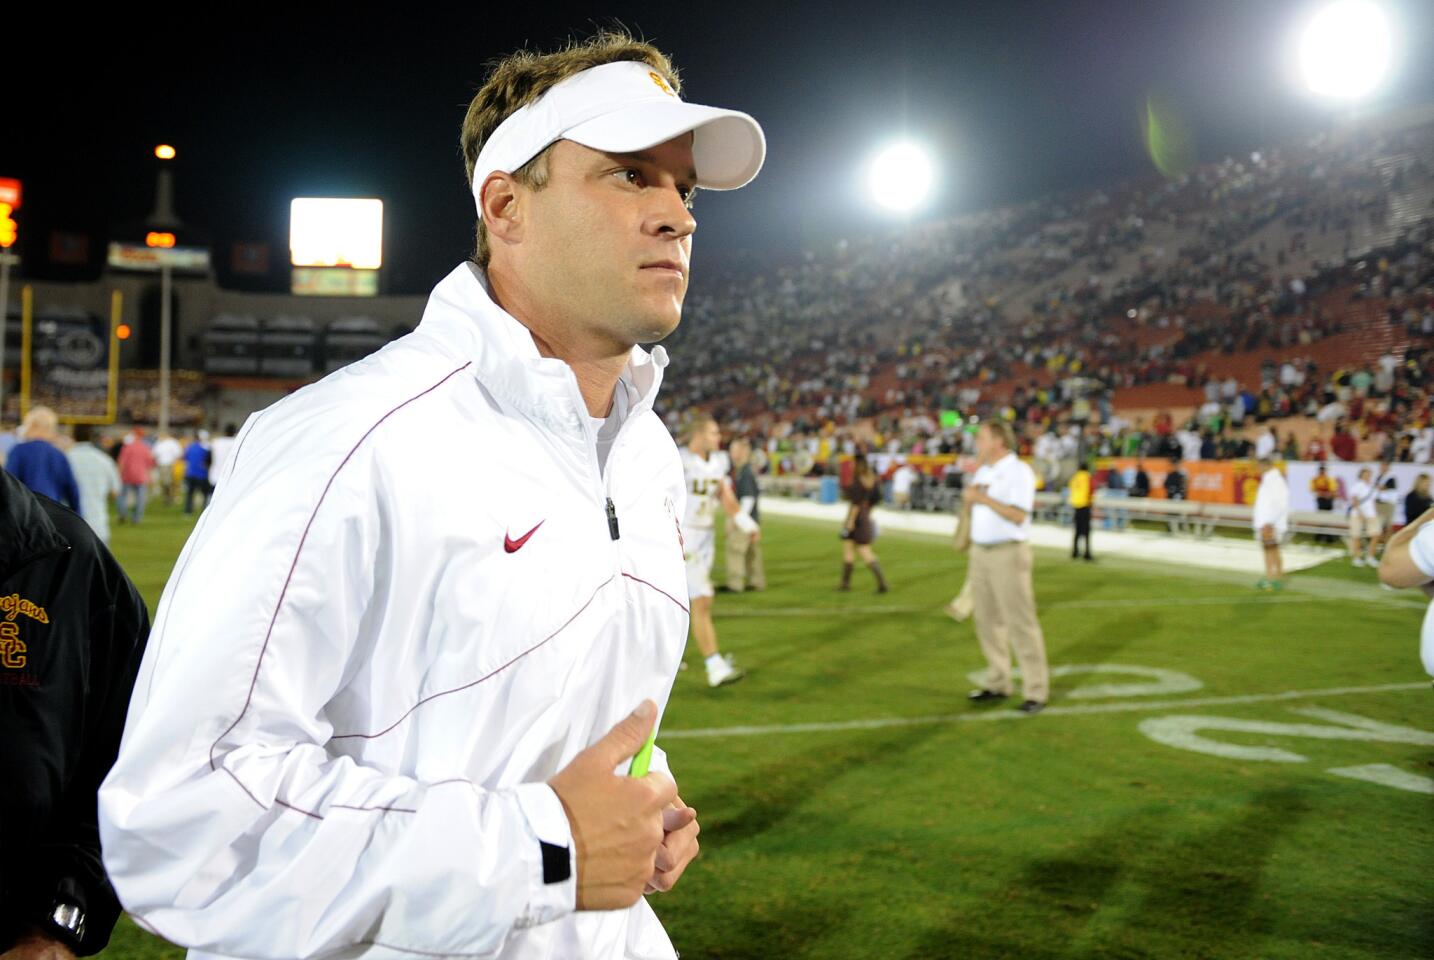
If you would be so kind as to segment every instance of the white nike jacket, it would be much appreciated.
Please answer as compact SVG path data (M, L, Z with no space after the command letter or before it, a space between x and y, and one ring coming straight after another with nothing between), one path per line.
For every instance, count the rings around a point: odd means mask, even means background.
M104 860L123 906L145 926L201 957L332 957L673 958L675 950L645 899L624 911L575 913L575 877L545 885L539 840L572 847L568 821L546 780L648 697L665 707L689 629L680 530L685 485L675 445L652 408L667 354L635 348L621 381L631 405L600 474L593 429L570 367L539 356L529 332L491 300L479 269L466 262L436 286L417 331L251 417L162 596L115 765L99 793Z

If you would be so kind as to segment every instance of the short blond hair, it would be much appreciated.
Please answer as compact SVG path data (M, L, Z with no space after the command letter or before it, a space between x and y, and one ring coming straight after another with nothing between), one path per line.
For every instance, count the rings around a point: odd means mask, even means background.
M716 424L716 418L708 412L701 410L693 410L688 413L679 430L679 438L684 442L688 441L701 429L710 424Z
M470 103L463 123L460 141L465 163L466 183L471 186L480 151L499 125L515 111L533 102L558 83L582 71L608 63L628 61L643 62L662 75L674 92L681 93L680 77L670 58L652 45L635 38L620 28L605 29L585 41L570 40L562 49L546 54L522 49L493 63L487 78ZM512 174L516 180L530 189L540 189L547 184L547 155L550 145ZM480 213L477 220L474 262L486 270L491 254L485 223Z
M1015 432L1013 425L1007 421L999 419L989 419L981 422L980 426L988 429L992 437L1001 440L1007 450L1013 452L1017 450L1017 444Z

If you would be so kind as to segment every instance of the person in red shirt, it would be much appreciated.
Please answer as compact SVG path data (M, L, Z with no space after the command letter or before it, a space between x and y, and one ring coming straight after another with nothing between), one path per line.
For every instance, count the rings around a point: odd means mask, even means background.
M155 459L149 446L142 438L142 432L137 430L127 436L117 459L121 477L122 488L118 504L120 522L139 523L143 516L148 485L155 466Z
M1325 443L1318 433L1311 436L1307 445L1305 455L1305 460L1312 461L1324 462L1327 458L1327 451Z
M1336 427L1330 442L1330 448L1336 458L1344 461L1351 462L1357 459L1357 439L1349 432L1345 424L1342 420Z

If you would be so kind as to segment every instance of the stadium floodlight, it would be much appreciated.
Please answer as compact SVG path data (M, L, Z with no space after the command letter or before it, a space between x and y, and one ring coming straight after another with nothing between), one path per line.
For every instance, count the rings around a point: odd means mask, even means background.
M900 213L912 213L928 200L935 182L935 168L930 156L922 147L908 140L886 148L873 159L868 172L867 184L872 199L885 210Z
M157 158L163 160L173 160L176 156L176 151L173 146L166 144L162 144L155 147L154 153Z
M383 201L375 199L297 198L292 200L290 241L292 265L299 267L349 267L359 269L376 270L382 265L382 231Z
M1296 60L1299 77L1307 89L1318 96L1332 100L1351 101L1362 99L1376 92L1390 74L1393 57L1393 34L1386 10L1373 0L1335 0L1317 9L1304 25L1298 36Z

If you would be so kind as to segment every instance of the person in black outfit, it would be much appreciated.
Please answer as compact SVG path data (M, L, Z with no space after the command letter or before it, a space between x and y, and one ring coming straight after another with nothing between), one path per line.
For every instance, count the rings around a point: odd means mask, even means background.
M843 551L843 568L840 590L849 591L855 556L859 554L876 579L878 593L885 593L888 589L879 561L870 546L875 537L875 528L871 518L871 509L882 500L878 477L863 454L855 457L855 472L853 481L844 492L850 507L841 532Z
M1430 492L1430 475L1426 473L1419 474L1411 491L1406 495L1404 504L1405 510L1404 516L1406 525L1414 522L1434 504L1434 499Z
M1188 495L1188 483L1187 478L1180 466L1180 460L1172 459L1170 463L1170 468L1164 482L1164 490L1168 500L1186 500Z
M63 958L96 954L105 947L121 909L102 864L97 822L97 790L115 760L133 686L149 631L148 611L132 583L83 518L52 500L34 493L0 468L0 732L0 953L7 958Z
M725 532L727 583L718 589L724 592L760 591L766 589L765 570L760 537L744 534L732 517L727 517ZM751 443L743 438L737 438L730 443L728 452L734 475L733 488L741 509L756 523L760 520L758 503L760 490L751 462Z
M1130 497L1148 497L1151 489L1149 477L1144 468L1143 462L1138 462L1135 477L1130 489Z

